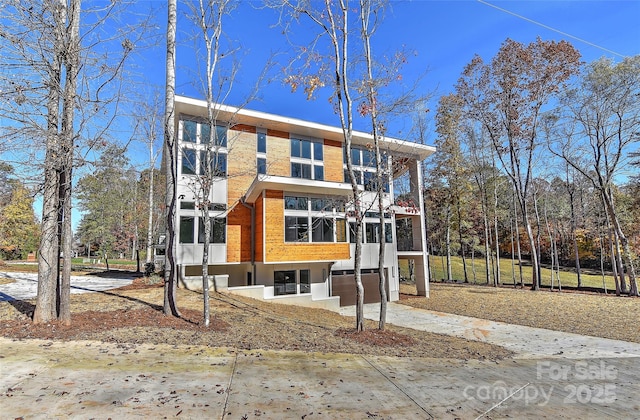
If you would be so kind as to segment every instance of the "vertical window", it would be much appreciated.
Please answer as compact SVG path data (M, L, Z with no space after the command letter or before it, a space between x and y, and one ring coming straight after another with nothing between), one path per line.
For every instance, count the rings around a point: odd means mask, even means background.
M312 242L333 242L333 219L329 218L322 218L312 217Z
M266 153L266 133L258 132L257 135L257 152L260 153Z
M181 171L183 175L185 174L192 175L196 174L196 151L193 149L184 149L182 152L182 160Z
M227 127L225 126L216 126L215 146L216 145L222 147L227 147Z
M352 148L351 151L351 155L352 165L361 165L361 161L360 156L361 156L360 151L359 149Z
M393 241L392 227L391 223L385 223L385 242L388 243L392 243Z
M296 272L293 270L286 271L274 271L274 293L277 297L279 295L296 294L297 292L296 287L297 289Z
M218 153L215 159L215 166L212 168L212 172L214 176L221 177L225 177L227 174L227 155L222 153Z
M376 243L378 242L379 228L379 224L373 223L366 223L365 226L365 233L366 243Z
M311 293L311 285L310 270L306 269L304 270L300 270L300 293Z
M291 139L290 142L291 153L291 157L301 157L300 147L300 143L301 141L297 139Z
M200 143L204 144L208 144L210 140L211 134L211 126L208 124L201 124L200 127Z
M314 160L322 161L323 159L323 143L318 142L314 142L313 145L313 156Z
M324 166L314 165L314 175L313 179L318 180L324 180Z
M260 157L258 158L257 159L257 173L260 174L265 174L267 173L267 169L266 158Z
M364 171L366 172L363 173L364 177L364 187L366 191L377 191L376 174L373 172Z
M183 134L182 141L187 142L196 143L197 139L197 123L193 121L183 120Z
M350 243L356 243L356 223L354 222L349 222L350 239Z
M311 159L311 143L307 141L300 141L301 145L301 154L299 157L306 159Z
M194 217L182 216L180 219L180 230L179 243L194 243Z

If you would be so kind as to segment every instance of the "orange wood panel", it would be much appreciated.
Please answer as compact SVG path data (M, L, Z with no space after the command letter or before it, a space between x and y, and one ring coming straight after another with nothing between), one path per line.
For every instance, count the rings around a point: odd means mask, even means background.
M263 257L264 229L264 202L263 197L261 194L256 200L254 205L255 207L255 251L254 255L255 261L259 262L263 262Z
M232 130L240 132L257 133L257 130L255 126L253 126L242 124L236 124L231 127L231 131Z
M342 144L338 142L329 140L324 140L323 153L324 151L324 175L326 181L337 182L344 182L343 157L343 153Z
M288 137L287 138L268 136L267 139L267 172L269 175L290 177L290 141Z
M251 211L238 202L255 178L256 170L256 147L257 137L255 133L234 131L229 129L228 140L228 177L227 181L228 195L228 207L233 208L229 213L227 219L227 262L246 262L251 260Z

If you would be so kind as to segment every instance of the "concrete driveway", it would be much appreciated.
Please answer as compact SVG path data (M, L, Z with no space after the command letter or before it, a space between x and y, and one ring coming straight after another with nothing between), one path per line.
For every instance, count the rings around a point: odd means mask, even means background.
M515 358L496 361L419 358L399 358L361 355L252 350L195 346L174 346L86 341L61 342L38 340L16 341L0 337L0 418L154 418L283 419L450 419L510 418L527 419L551 418L612 419L640 418L640 344L544 330L420 310L394 303L389 305L388 322L394 324L498 344L515 351ZM89 276L72 282L75 292L103 290L131 282L123 279L98 279ZM32 275L0 273L18 277L16 284L35 285ZM366 305L364 316L377 319L377 305ZM20 288L11 290L1 285L2 296L18 296ZM353 308L344 308L343 312L348 315Z
M71 276L71 294L102 291L116 288L131 284L135 276L133 273L123 272L115 272L86 276ZM0 272L0 278L6 278L14 280L14 282L5 284L0 284L0 301L22 300L33 299L37 297L37 273L9 272Z

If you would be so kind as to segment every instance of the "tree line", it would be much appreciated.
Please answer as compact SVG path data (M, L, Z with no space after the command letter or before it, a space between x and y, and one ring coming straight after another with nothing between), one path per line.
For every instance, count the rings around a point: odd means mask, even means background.
M578 280L578 287L582 287L580 273L585 267L613 273L617 292L638 296L636 273L639 251L638 146L640 142L640 56L624 58L619 64L605 58L589 63L581 63L579 53L567 42L547 42L539 39L527 46L508 39L489 63L477 56L465 67L453 92L440 98L435 123L437 153L426 169L426 200L430 252L436 255L461 256L465 282L472 271L468 264L477 256L484 257L486 269L481 280L496 285L502 282L527 283L536 290L540 287L542 263L558 270L560 266L574 267ZM524 279L521 272L512 279L500 279L499 256L508 256L533 266L532 278ZM447 280L451 280L450 258L448 258Z

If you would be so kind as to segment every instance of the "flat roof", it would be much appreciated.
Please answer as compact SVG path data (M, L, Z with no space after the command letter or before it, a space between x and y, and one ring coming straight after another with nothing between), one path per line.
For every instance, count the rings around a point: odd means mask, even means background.
M215 104L217 120L229 122L233 124L244 124L261 128L265 128L316 138L344 142L344 136L341 128L282 116L278 115L220 104ZM421 161L436 151L436 147L411 142L394 138L384 137L381 141L381 147L395 155L402 154L414 157ZM207 105L206 101L183 96L175 95L175 106L176 114L181 114L195 116L203 116L203 110L206 110ZM373 142L372 134L354 130L352 134L353 144L364 146Z

